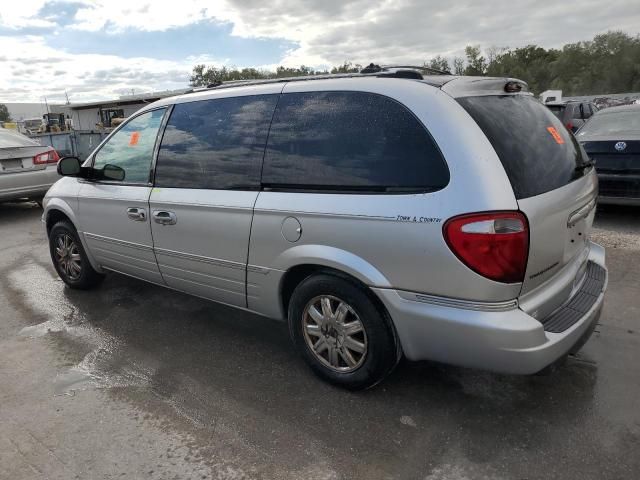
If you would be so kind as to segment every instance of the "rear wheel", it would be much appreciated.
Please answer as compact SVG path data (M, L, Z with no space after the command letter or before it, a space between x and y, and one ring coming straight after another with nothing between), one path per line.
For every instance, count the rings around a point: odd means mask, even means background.
M77 289L89 289L101 283L104 277L91 266L75 229L68 221L60 221L53 226L49 234L49 244L51 257L55 268L61 279L72 288Z
M305 360L317 375L330 382L351 389L362 389L371 387L386 377L395 366L399 357L399 349L390 320L386 312L374 302L366 288L344 278L327 274L319 274L306 279L294 290L289 306L288 318L290 331L293 341Z

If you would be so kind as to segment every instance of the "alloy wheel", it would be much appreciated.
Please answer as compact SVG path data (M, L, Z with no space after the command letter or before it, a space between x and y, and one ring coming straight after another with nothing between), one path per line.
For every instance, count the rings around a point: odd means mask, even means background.
M302 318L304 339L312 354L324 365L336 371L343 373L352 372L361 366L365 359L367 352L367 336L363 325L357 313L348 303L334 296L322 295L314 298L308 303L303 312Z
M82 262L79 249L75 241L69 234L61 233L55 237L55 259L61 271L71 280L76 280L80 278L82 271Z

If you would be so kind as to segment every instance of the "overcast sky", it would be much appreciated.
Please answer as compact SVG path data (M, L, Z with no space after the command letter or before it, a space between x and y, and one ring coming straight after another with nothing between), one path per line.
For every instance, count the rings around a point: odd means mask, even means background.
M513 47L536 44L546 47L559 47L566 43L591 39L596 34L612 30L621 30L634 35L640 31L640 0L590 0L550 2L523 0L445 1L419 0L158 0L154 1L118 0L4 0L0 9L0 102L40 102L45 95L51 101L62 101L66 90L72 102L112 98L127 94L186 87L191 68L196 63L235 66L273 67L278 65L326 67L348 61L364 64L370 63L422 62L438 54L448 57L462 54L465 45Z

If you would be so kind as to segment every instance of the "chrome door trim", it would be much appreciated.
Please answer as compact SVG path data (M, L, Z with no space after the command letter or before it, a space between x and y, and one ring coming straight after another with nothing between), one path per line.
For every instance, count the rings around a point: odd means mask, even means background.
M123 246L129 247L135 249L146 251L151 251L154 249L150 246L144 245L136 243L113 238L90 233L84 232L85 237L90 239Z
M309 216L317 216L352 219L367 219L378 220L399 221L397 216L363 215L365 214L348 214L325 212L301 211L293 210L289 208L281 209L273 209L255 208L254 213L284 214L296 215L297 214ZM410 222L413 223L421 223L419 222Z
M267 275L272 269L269 268L256 265L247 265L247 271L248 271L265 275Z
M209 257L192 254L166 249L156 247L154 250L156 254L171 256L171 257L178 258L211 264L214 265L242 270L246 270L246 265L242 263L232 261Z

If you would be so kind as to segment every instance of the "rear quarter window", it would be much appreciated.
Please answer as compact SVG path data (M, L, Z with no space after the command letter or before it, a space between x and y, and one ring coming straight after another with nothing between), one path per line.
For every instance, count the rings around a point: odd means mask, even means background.
M464 97L456 99L481 128L493 146L507 174L517 199L522 199L542 194L562 187L582 176L590 170L579 167L587 160L586 155L574 137L550 110L532 97L527 95Z
M306 92L283 94L279 100L269 133L262 178L263 184L277 187L343 191L383 192L388 191L433 191L448 185L449 172L441 153L426 129L408 109L394 100L377 94L362 92Z

